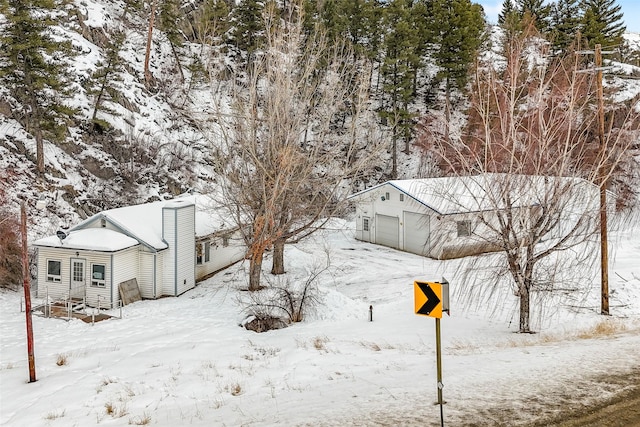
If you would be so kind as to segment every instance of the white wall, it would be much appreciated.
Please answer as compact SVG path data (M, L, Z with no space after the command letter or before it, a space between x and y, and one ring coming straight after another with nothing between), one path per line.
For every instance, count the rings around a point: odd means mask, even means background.
M379 214L398 218L399 226L399 232L398 241L400 249L404 248L404 231L403 214L405 211L423 214L428 214L432 215L433 211L427 208L410 197L389 184L385 184L373 190L364 193L353 200L356 206L356 239L376 243L376 230L375 215ZM368 217L370 229L368 233L363 230L363 217ZM405 200L399 200L402 193Z
M138 254L139 250L137 246L132 248L127 249L118 252L113 255L113 263L114 267L113 278L113 289L112 302L114 307L120 301L119 288L119 284L131 279L137 278L139 270L139 258Z
M85 263L85 294L88 305L97 307L99 298L101 302L101 306L111 302L112 292L111 293L112 275L113 267L111 253L95 252L83 250L42 247L38 247L37 292L37 298L44 298L48 295L50 299L54 300L67 298L69 294L71 274L71 259L82 259ZM92 264L100 264L105 265L105 287L97 287L91 286L91 280ZM47 260L61 260L61 282L47 282ZM129 251L134 251L138 249L134 248L129 249ZM113 292L117 293L117 289Z
M244 258L246 251L246 246L240 231L233 232L235 233L230 233L228 241L228 246L223 246L223 238L219 233L215 236L209 236L205 238L198 238L198 244L210 241L210 258L209 262L204 262L204 251L203 254L203 264L196 264L196 280L201 280L218 271Z
M162 295L179 295L195 286L195 204L184 200L177 200L163 207L163 237L169 247L164 257L164 273L162 291Z

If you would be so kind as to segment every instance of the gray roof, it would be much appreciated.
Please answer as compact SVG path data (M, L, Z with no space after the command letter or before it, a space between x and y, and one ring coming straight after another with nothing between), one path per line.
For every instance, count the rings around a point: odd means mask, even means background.
M553 186L571 183L573 185L579 184L583 188L598 188L579 178L551 177L524 175L512 175L492 173L478 175L398 180L391 180L351 195L350 199L359 198L385 185L389 185L397 189L419 203L442 215L487 211L507 208L505 201L507 193L510 200L509 207L513 208L542 204Z

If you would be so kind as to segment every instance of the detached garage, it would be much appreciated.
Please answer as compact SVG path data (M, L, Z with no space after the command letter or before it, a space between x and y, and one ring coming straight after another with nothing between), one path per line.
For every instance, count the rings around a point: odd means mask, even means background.
M350 196L356 211L356 239L438 259L449 259L501 250L504 245L501 223L510 222L510 238L517 236L522 242L529 236L527 232L538 223L547 230L544 239L552 239L567 235L568 230L576 228L582 230L588 222L584 218L593 218L593 206L599 212L599 187L580 178L491 173L481 175L388 181ZM550 210L555 208L555 212L544 214Z
M483 210L481 198L473 193L473 177L448 177L390 181L349 196L356 209L356 236L358 240L374 243L417 254L439 259L453 258L496 250L495 246L490 244L478 234L478 228L473 219L476 212Z

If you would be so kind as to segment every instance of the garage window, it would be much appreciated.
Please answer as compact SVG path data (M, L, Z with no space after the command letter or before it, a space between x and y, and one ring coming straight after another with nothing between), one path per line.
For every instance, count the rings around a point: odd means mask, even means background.
M363 231L369 231L369 218L363 218Z
M469 220L465 220L463 221L457 221L457 236L459 237L463 237L470 236L471 234L471 221Z

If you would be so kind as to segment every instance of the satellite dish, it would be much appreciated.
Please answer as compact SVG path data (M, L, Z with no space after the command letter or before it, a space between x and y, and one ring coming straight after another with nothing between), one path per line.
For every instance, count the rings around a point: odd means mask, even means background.
M61 230L58 230L56 233L57 236L61 241L65 239L67 236L65 232Z

